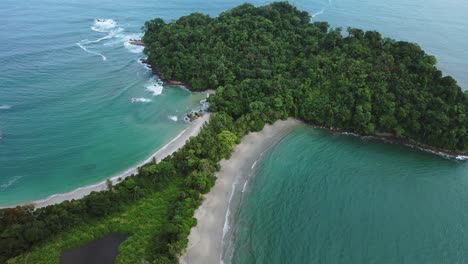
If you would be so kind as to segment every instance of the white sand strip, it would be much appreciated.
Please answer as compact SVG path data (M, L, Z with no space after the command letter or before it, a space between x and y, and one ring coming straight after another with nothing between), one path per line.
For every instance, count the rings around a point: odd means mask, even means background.
M294 128L303 123L299 121L291 118L285 121L278 121L272 125L266 125L262 131L250 133L242 139L242 142L234 149L231 159L220 161L221 169L217 174L217 180L215 185L209 193L205 195L205 199L202 205L195 211L195 217L199 223L191 229L188 246L186 253L179 258L180 263L189 264L217 264L221 262L221 258L223 251L223 238L227 230L226 222L229 205L232 196L233 188L237 181L236 189L242 188L242 183L237 182L239 178L243 178L244 174L250 172L255 162L264 150L279 140L286 134Z
M186 142L190 137L198 135L202 127L210 118L210 113L205 113L204 115L193 121L191 125L176 137L145 160L137 165L113 177L109 178L114 184L118 183L119 179L124 179L132 174L136 174L139 167L149 162L154 158L159 161L175 152L180 148L185 145ZM33 203L37 208L59 203L68 200L79 199L89 194L94 191L101 191L107 189L106 180L99 183L79 188L70 192L61 194L56 194L42 200L34 201ZM11 208L15 206L7 206Z

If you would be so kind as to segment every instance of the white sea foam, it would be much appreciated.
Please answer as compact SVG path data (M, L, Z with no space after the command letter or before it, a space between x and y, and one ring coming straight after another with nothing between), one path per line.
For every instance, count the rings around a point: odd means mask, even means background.
M232 187L231 194L229 199L227 208L228 208L225 216L225 220L223 228L222 241L224 241L224 238L228 231L229 231L230 227L229 222L230 210L230 206L234 195L237 182L236 180L232 185Z
M8 181L8 182L1 185L0 186L0 191L4 191L9 187L11 186L20 179L23 177L17 176L15 177L14 177Z
M80 43L76 43L80 48L86 52L88 52L88 53L96 55L101 56L101 57L103 61L107 60L107 57L100 53L89 50L89 49Z
M146 88L149 92L153 93L154 96L160 95L162 93L163 89L163 82L159 79L154 77L147 83Z
M322 10L313 14L312 13L312 18L313 18L320 15L324 13L325 9L322 9Z
M142 46L130 44L130 40L135 39L141 39L142 35L143 34L130 34L128 35L124 35L122 36L124 43L124 47L129 51L132 53L142 53L144 49L144 47Z
M200 101L201 106L202 104L201 110L203 111L207 111L209 108L209 102L208 104L207 99L204 99Z
M89 39L85 39L81 41L80 40L80 44L85 45L89 44L98 43L104 40L105 40L113 38L113 35L111 34L105 36L92 41L88 40Z
M140 39L142 35L140 34L115 34L112 36L116 39L115 40L110 42L105 43L104 46L110 46L121 45L123 42L123 46L130 52L133 53L138 54L143 52L144 48L143 46L135 45L131 44L129 40L136 39ZM119 32L124 31L122 28L118 28Z
M136 98L132 101L135 102L144 103L148 103L152 101L152 100L147 98L141 97L140 98Z
M92 30L98 32L108 32L113 29L117 26L117 23L112 19L95 19L94 21L94 25L92 26L91 27Z
M107 41L102 45L107 46L112 46L118 44L123 45L129 52L134 53L142 53L144 48L143 46L139 46L130 44L130 39L140 39L142 35L140 34L123 34L124 28L118 26L116 22L112 19L95 19L93 26L90 27L94 31L102 33L107 33L107 35L102 37L95 40L91 40L85 39L76 44L80 47L80 48L89 53L101 56L103 60L107 59L103 54L93 51L89 50L86 45L95 44L107 40L115 39L116 40L111 42Z
M6 110L11 109L11 106L9 105L0 105L0 110Z
M460 155L455 158L458 160L459 160L463 161L468 160L468 156L464 156Z
M142 46L134 45L129 43L129 41L125 41L127 42L124 42L124 45L126 49L132 53L142 53L144 49L144 47Z
M258 160L256 160L251 167L251 169L254 169L256 165Z
M146 63L145 64L142 60L142 58L138 58L140 59L137 59L137 62L143 66L143 67L149 71L151 71L151 67Z
M242 193L244 193L247 185L248 183L248 179L247 179L244 184L242 189Z
M176 122L177 120L178 122L178 117L173 115L169 115L168 118L171 120Z

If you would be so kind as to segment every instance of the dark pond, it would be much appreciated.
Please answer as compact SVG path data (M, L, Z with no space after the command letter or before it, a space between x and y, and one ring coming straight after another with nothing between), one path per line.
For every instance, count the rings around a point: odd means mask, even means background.
M104 237L90 242L80 247L67 250L63 252L60 258L60 263L63 264L113 264L115 261L118 252L118 248L121 243L126 240L130 236L117 233L112 233Z

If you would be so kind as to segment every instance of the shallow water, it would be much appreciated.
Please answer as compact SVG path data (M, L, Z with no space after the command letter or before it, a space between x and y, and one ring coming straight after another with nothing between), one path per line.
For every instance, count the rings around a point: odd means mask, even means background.
M266 152L257 163L256 168L242 196L242 201L231 223L231 240L226 242L228 250L225 259L226 263L439 263L468 263L468 162L452 160L400 146L365 140L349 135L333 135L317 129L303 127L293 131Z
M200 98L178 88L163 87L138 60L142 56L140 47L129 45L128 39L140 37L140 27L145 21L158 16L170 20L195 11L215 15L245 1L158 0L123 1L119 0L105 1L37 0L25 1L1 0L0 5L0 132L0 206L44 198L55 193L69 191L78 187L96 182L122 171L142 160L171 139L187 126L180 120L187 108L197 107ZM388 36L420 43L430 53L436 55L442 68L447 73L454 75L463 87L468 87L468 53L463 51L468 45L468 21L463 17L468 11L468 1L381 0L369 1L332 0L312 1L292 1L295 5L315 15L314 20L327 20L334 26L354 26L378 30ZM260 6L272 1L248 1ZM134 104L130 102L131 97L137 98Z

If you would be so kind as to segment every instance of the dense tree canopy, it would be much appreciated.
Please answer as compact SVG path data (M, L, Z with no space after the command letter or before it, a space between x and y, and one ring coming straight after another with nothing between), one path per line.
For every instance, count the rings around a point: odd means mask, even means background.
M428 55L416 44L383 38L379 32L348 28L345 34L339 28L333 29L325 22L310 23L311 16L284 1L260 7L244 4L221 14L216 18L194 13L167 24L161 18L146 22L144 41L147 45L145 50L149 62L163 74L164 79L182 81L194 90L217 89L217 94L210 99L212 111L222 111L237 119L245 114L260 115L264 121L269 122L289 116L297 117L314 124L367 134L390 133L399 138L406 139L444 149L464 151L468 149L468 99L453 78L445 76L435 67L436 59Z

